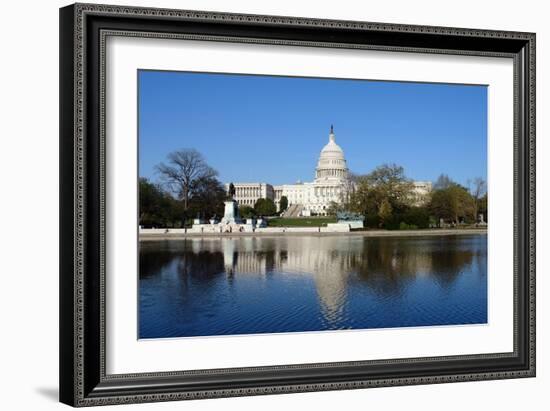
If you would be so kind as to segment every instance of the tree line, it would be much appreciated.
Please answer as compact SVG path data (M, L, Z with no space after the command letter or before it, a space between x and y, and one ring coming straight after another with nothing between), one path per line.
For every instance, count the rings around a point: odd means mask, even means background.
M353 189L344 192L344 196L339 203L332 203L328 214L334 214L339 211L347 210L364 215L366 226L373 228L400 229L438 227L443 225L476 224L479 220L479 215L483 213L484 221L487 221L487 194L485 181L479 177L467 182L468 188L454 181L444 174L440 175L435 183L431 192L426 196L420 198L414 187L413 181L406 177L403 167L393 164L384 164L365 175L352 175Z
M487 189L485 181L481 178L472 179L464 186L454 181L443 173L433 185L433 191L425 198L419 198L412 181L406 177L403 167L393 164L385 164L364 175L352 175L348 186L342 192L342 197L338 203L332 202L327 213L333 215L340 211L349 211L364 215L366 227L392 229L425 228L444 225L475 224L482 213L487 222ZM159 178L157 183L144 178L139 179L139 225L146 227L181 227L191 224L194 218L210 219L214 217L221 218L224 212L224 202L228 197L225 187L218 179L218 172L210 166L199 152L193 149L182 149L168 154L166 162L162 162L154 168ZM258 199L253 207L240 205L240 213L243 218L278 215L288 208L288 200L284 195L280 201L280 211L271 199Z
M140 210L139 220L141 226L172 227L181 227L189 223L195 217L206 218L223 215L224 209L223 201L227 198L224 186L217 178L218 172L208 165L201 153L193 149L184 149L168 154L166 163L162 162L155 167L155 171L160 176L159 182L154 183L145 178L141 178L139 182Z
M194 218L208 219L213 218L221 218L224 213L224 202L228 197L225 187L218 179L218 172L208 165L202 154L193 149L182 149L168 154L166 162L162 162L154 168L159 178L159 182L153 182L145 178L139 178L139 225L146 227L182 227L191 224ZM269 216L277 214L276 204L270 199L258 199L253 207L245 206L240 207L241 214L245 219L260 216ZM283 212L288 205L288 200L283 196L280 203Z

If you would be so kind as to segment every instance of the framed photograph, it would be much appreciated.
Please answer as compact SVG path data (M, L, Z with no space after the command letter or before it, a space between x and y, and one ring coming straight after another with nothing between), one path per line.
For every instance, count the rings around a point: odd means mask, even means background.
M531 33L82 4L60 9L60 202L61 206L60 305L60 401L75 406L82 406L529 377L535 376L535 34Z

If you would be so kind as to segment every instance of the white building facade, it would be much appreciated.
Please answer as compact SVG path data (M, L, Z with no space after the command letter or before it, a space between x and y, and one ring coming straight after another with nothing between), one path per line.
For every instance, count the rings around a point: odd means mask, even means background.
M239 205L244 205L248 206L253 207L257 200L261 198L274 200L274 188L272 185L264 183L234 183L235 191L235 199ZM225 185L226 193L229 189L229 185L228 183Z
M313 182L309 182L274 186L275 196L274 200L279 210L280 199L283 195L287 197L289 206L287 214L294 216L327 215L331 203L341 203L349 193L352 187L349 177L349 172L343 150L335 141L335 136L332 125L331 128L328 143L322 148L315 171L315 178Z
M412 190L414 198L413 199L413 204L418 206L426 203L429 199L429 195L432 190L432 181L413 181L413 190Z
M310 216L314 215L326 216L332 203L340 203L346 200L347 196L352 192L354 185L350 180L349 172L343 150L336 142L333 127L331 126L328 143L321 150L315 171L315 178L312 182L278 185L274 186L264 183L234 183L235 191L235 199L239 205L247 205L253 207L256 201L261 198L265 198L273 200L279 211L281 198L285 196L288 200L288 207L284 215L288 217ZM431 190L431 182L415 182L414 194L419 203ZM228 190L229 184L225 184Z

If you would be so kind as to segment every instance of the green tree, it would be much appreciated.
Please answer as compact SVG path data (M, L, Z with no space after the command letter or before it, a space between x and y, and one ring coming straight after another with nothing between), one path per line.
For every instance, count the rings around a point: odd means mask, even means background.
M183 221L183 211L181 207L181 202L177 201L168 193L162 190L161 186L150 183L146 178L140 178L139 183L139 224L146 226L168 227L176 225L181 225Z
M286 196L282 196L279 203L280 209L279 211L282 213L283 212L288 208L288 199Z
M455 183L452 184L452 185L444 189L436 190L433 192L429 207L430 211L438 220L443 219L458 224L461 220L474 219L472 203L472 198L465 188Z
M381 200L379 206L385 197L394 209L399 209L406 205L410 204L413 191L413 186L412 181L405 176L404 168L395 164L385 164L378 167L366 176L366 178L372 188L379 192Z
M391 206L391 214L396 215L401 214L410 207L413 197L413 184L405 175L403 167L393 164L385 164L378 167L367 175L354 177L355 183L355 188L349 197L349 204L347 207L351 211L360 213L366 216L367 226L374 226L387 225L388 220L381 223L379 214L383 203L387 203ZM384 212L389 209L387 204L384 204Z
M185 214L182 202L175 199L170 193L166 193L162 200L161 212L162 218L162 227L182 227L185 223Z
M226 198L226 192L221 182L213 177L206 176L196 179L193 183L190 191L192 195L189 200L188 211L189 217L199 214L202 217L207 219L213 217L214 215L219 216L223 215L224 209L224 202Z
M481 199L486 195L486 182L480 177L478 177L473 180L471 185L470 192L472 203L474 221L477 222L479 217L481 203Z
M481 197L479 201L478 212L479 214L483 214L485 223L486 222L488 222L488 199L487 192L485 195Z
M390 219L392 215L392 207L388 199L389 198L384 198L381 203L378 212L379 222L380 226L384 226Z
M276 214L276 207L274 203L271 199L261 198L256 201L256 202L254 206L254 209L257 214L257 215L264 216L271 216L275 214Z
M243 206L239 206L239 212L241 217L246 219L248 218L252 218L256 217L256 212L254 208L246 205L241 205Z
M430 227L430 214L428 208L424 206L413 206L400 216L400 222L403 222L410 226L414 226L421 229Z
M159 211L160 199L162 196L162 192L160 188L151 183L145 178L139 178L139 225L148 225L153 224L153 220L158 219Z
M356 188L354 192L350 195L349 208L350 210L367 216L370 215L377 214L378 204L381 200L377 194L376 190L370 185L368 180L364 176L357 179Z

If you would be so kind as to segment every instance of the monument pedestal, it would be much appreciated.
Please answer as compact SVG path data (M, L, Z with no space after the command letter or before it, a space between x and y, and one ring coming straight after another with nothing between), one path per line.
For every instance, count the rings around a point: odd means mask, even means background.
M224 216L221 221L222 224L241 224L241 219L239 215L238 205L235 200L229 200L224 202L225 206L224 212Z

